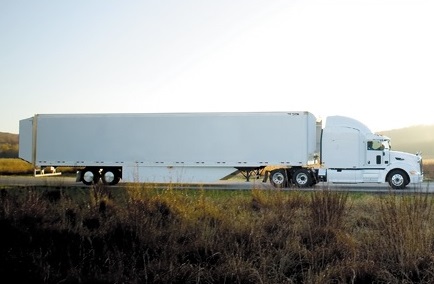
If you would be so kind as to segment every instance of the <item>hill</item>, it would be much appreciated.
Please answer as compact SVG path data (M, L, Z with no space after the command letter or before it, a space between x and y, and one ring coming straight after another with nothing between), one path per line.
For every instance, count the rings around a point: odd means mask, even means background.
M7 133L3 132L0 132L0 144L6 144L4 143L13 144L17 144L18 142L18 135L16 134Z
M0 158L17 158L18 156L18 135L9 133L0 132Z
M412 153L421 152L424 159L434 159L434 125L419 125L410 127L398 129L382 131L377 133L390 137L392 141L392 149L394 150ZM0 158L9 158L18 157L18 135L4 132L0 132Z
M419 125L410 127L378 132L381 134L390 137L392 142L392 149L394 150L408 152L412 153L421 152L424 159L434 159L434 125Z

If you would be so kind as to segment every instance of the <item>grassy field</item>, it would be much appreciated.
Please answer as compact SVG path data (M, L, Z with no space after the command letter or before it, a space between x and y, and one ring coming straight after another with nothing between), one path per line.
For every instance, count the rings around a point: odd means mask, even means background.
M402 195L397 192L383 195L353 194L329 191L325 188L315 192L267 190L235 191L175 190L169 186L163 190L158 190L150 185L136 184L124 189L114 189L98 185L86 189L29 187L0 189L0 272L3 279L13 279L15 283L278 283L434 283L434 198L422 192Z
M14 158L0 158L0 174L4 175L23 174L28 174L33 173L33 169L32 165L20 159Z

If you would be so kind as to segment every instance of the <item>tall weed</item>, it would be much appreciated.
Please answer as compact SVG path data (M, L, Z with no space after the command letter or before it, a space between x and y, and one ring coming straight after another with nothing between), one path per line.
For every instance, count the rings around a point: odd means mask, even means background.
M333 191L329 189L321 189L323 190L316 191L311 194L311 202L309 207L310 211L311 219L313 223L312 226L325 227L341 228L344 215L347 208L348 196L349 198L348 192L341 192Z
M432 280L434 270L431 267L434 260L433 253L434 227L434 220L432 215L434 202L432 196L428 194L419 192L414 192L413 194L403 195L393 193L379 200L380 201L379 229L377 232L376 239L373 240L374 249L378 254L378 260L385 264L385 268L394 277L411 282L427 282L427 279Z

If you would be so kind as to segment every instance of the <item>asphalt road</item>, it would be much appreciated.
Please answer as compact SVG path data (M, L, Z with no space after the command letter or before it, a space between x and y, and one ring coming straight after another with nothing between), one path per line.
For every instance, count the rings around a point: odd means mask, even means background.
M0 176L0 187L19 186L17 187L34 186L61 187L87 187L79 182L75 182L75 177L65 176L36 177L30 176ZM264 183L260 180L252 180L248 182L239 180L234 181L220 181L212 183L200 184L180 184L170 185L174 188L184 188L188 187L205 189L210 190L216 189L233 190L243 190L260 189L277 190L269 184L271 183ZM308 191L323 189L327 189L339 191L361 192L382 193L390 192L390 187L386 184L344 184L320 183L315 186L316 187L301 189ZM424 182L419 186L409 185L406 189L397 191L395 192L410 193L417 191L418 192L425 192L434 193L434 182ZM127 183L120 182L119 184L113 187L121 187L126 185ZM167 187L167 184L161 184L162 188Z

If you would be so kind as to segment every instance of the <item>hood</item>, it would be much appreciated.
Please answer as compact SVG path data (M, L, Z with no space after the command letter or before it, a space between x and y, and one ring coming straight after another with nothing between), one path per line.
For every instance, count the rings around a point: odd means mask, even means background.
M393 161L400 161L413 162L418 163L422 158L420 155L416 154L412 154L404 152L396 151L390 151L390 160Z

